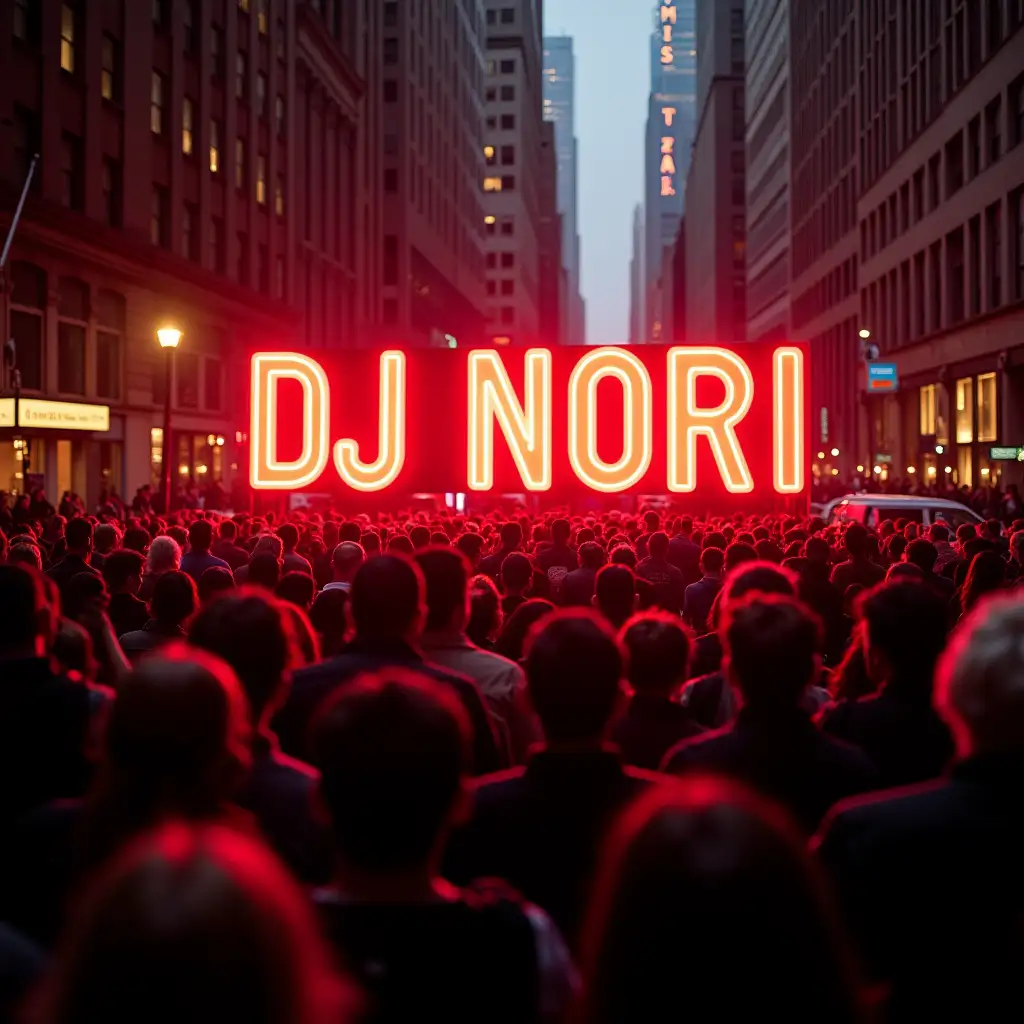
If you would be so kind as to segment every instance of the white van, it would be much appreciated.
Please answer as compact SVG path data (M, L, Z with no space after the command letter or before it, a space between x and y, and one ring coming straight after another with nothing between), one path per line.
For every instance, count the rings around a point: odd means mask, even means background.
M946 499L911 495L862 493L848 495L830 502L823 508L821 516L826 522L855 521L875 530L882 521L902 519L921 524L926 527L937 521L942 521L954 531L964 523L977 524L985 521L978 514L960 503Z

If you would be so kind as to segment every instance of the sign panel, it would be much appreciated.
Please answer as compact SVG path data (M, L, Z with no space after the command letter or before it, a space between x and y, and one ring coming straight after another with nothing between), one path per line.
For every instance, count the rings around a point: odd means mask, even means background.
M53 401L22 397L19 402L18 427L25 428L105 432L110 429L110 411L107 406ZM0 399L0 427L14 427L14 398Z
M898 380L897 365L893 363L886 363L872 362L867 364L868 370L868 391L872 393L889 392L896 392L898 388Z
M741 353L720 347L637 347L360 351L258 352L251 359L250 481L256 489L292 491L315 488L378 494L393 487L400 492L540 493L569 500L580 492L696 494L714 504L735 495L749 508L753 494L766 499L804 494L807 484L807 419L806 356L804 347L745 345Z
M1024 447L995 446L989 448L989 459L993 461L1019 461L1024 462Z

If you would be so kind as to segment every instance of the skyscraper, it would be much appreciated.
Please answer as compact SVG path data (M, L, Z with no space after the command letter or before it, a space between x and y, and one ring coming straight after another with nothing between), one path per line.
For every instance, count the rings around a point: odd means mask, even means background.
M629 344L641 344L645 339L644 329L646 321L645 316L646 275L645 270L645 217L643 205L639 203L634 207L632 221L632 251L630 265L630 289Z
M680 220L684 211L684 187L695 130L696 78L695 0L668 0L654 5L651 41L651 88L645 137L645 291L642 341L655 342L662 340L665 315L672 295L665 296L662 286L662 257L667 247L674 249Z
M585 329L580 291L581 268L578 217L578 141L575 135L575 62L572 38L563 36L544 38L544 117L554 124L557 161L557 189L558 211L562 219L562 259L567 278L566 313L567 331L566 340L572 344L584 344Z

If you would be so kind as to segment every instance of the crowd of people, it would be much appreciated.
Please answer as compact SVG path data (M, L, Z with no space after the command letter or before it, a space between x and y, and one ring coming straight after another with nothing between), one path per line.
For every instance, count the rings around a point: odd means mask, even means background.
M386 1024L408 1021L611 1024L672 1019L733 1020L757 1013L795 1022L1013 1020L1024 952L1024 600L1024 520L950 527L889 520L877 528L790 515L576 514L236 514L105 507L99 515L35 500L0 509L0 1020L53 1024L102 1021Z

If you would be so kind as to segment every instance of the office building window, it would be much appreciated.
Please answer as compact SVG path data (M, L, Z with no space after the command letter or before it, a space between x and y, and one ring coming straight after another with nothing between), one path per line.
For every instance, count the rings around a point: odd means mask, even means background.
M516 186L516 180L514 175L504 175L501 179L501 191L508 191L515 190Z
M152 191L151 204L151 243L158 246L166 246L168 233L167 216L167 189L161 186L154 186Z
M251 8L250 0L238 0L238 7L241 12L248 14Z
M500 11L500 22L503 24L513 24L515 20L515 8L502 8Z
M236 72L235 93L238 100L245 101L247 94L248 66L247 54L241 51L236 54Z
M501 308L501 323L508 325L514 324L515 320L515 308L506 306Z
M159 72L153 71L151 77L151 101L150 124L152 133L158 135L163 133L164 80L164 78Z
M193 103L190 97L183 98L182 115L182 152L186 155L191 155L193 152Z
M104 157L102 168L101 181L106 221L110 226L120 227L122 218L122 191L120 163L111 157Z
M1009 94L1011 146L1016 146L1024 142L1024 75L1020 75L1010 86Z
M384 40L383 61L385 65L394 65L398 63L399 49L399 43L397 38L390 37Z
M920 426L919 431L922 436L931 436L936 434L937 394L940 386L936 384L931 384L920 387L919 393Z
M84 395L86 391L86 376L85 371L87 322L89 302L89 289L86 283L75 278L61 277L58 286L58 391L68 394Z
M994 371L977 376L977 441L982 442L995 442L998 438L997 405L997 377Z
M515 254L511 252L503 252L500 257L501 267L504 269L511 269L515 263Z
M112 36L104 34L102 42L101 57L101 95L104 100L113 102L120 100L119 64L118 43Z
M186 203L183 208L182 229L182 255L187 259L194 261L198 260L198 211L194 204Z
M265 205L267 200L266 177L266 157L262 154L258 154L256 164L256 196L257 202L261 205Z
M105 328L97 331L96 336L96 393L98 397L115 400L120 399L122 332Z
M197 353L190 351L178 351L175 358L176 406L185 409L194 409L199 407L199 357Z
M1002 116L1001 103L1001 96L998 96L985 107L985 118L988 161L990 165L999 160L1001 156L1001 120Z
M224 55L224 41L223 30L216 25L211 27L211 33L210 40L211 52L212 74L215 79L219 80L223 80L225 74Z
M278 138L282 138L284 134L285 114L285 105L283 96L277 95L275 102L275 130Z
M515 87L512 85L502 85L500 91L501 102L510 102L515 100Z
M989 309L996 309L1002 302L1001 276L1002 264L1002 258L1000 204L997 202L986 208L986 231L988 258L987 274L989 282Z
M1011 221L1014 231L1014 243L1015 247L1013 263L1015 282L1015 299L1024 299L1024 189L1019 189L1010 196L1011 208Z
M956 380L956 443L961 444L970 444L973 440L973 379L968 377Z
M210 411L220 411L222 406L222 397L223 389L222 384L223 370L221 360L214 357L204 359L204 407Z
M502 190L502 179L499 177L485 177L483 184L484 192L498 192Z
M152 20L155 28L161 30L167 27L167 0L152 0Z
M514 220L510 218L502 221L501 226L501 234L504 236L510 237L514 235Z
M501 163L506 166L515 164L515 147L511 145L506 145L501 147Z
M195 7L197 0L185 0L183 15L184 41L184 50L186 54L194 53L196 49L196 14Z
M61 4L61 13L60 61L62 70L70 74L74 74L76 69L75 52L76 28L76 12L70 4Z
M67 208L80 211L83 207L83 179L81 138L65 131L61 139L61 165L62 203Z
M509 114L503 114L500 121L501 126L501 130L514 130L516 122L515 119L515 115Z
M275 53L278 60L284 61L286 57L286 30L284 20L279 18L276 23L275 42Z
M13 37L17 40L27 43L35 37L34 27L32 18L35 13L35 5L32 0L14 0L14 6L12 28Z
M237 268L237 279L240 283L248 285L249 281L249 239L247 233L243 232L239 232L237 236L238 253Z
M210 128L209 165L211 173L215 174L219 173L220 167L220 152L221 126L219 121L211 118Z
M513 74L515 71L515 60L510 59L500 61L500 74Z
M285 294L285 266L283 256L279 254L275 258L275 297L278 299L283 299Z
M514 293L514 288L515 284L514 280L503 280L501 283L501 294L504 296L512 296Z
M246 156L245 141L238 137L235 144L235 187L240 190L245 188L246 166Z
M257 0L257 30L260 35L267 35L269 30L268 0Z
M493 280L488 280L486 283L486 294L492 297L496 295L497 287L497 283Z
M274 199L275 212L278 217L284 217L284 187L282 174L277 174L275 184L275 201Z
M45 271L30 264L15 262L11 267L10 281L12 286L11 298L10 333L15 342L23 388L29 390L41 390L42 383L44 319L47 300L47 279Z
M256 101L257 113L261 118L266 116L267 92L267 76L262 72L257 73L256 90Z

